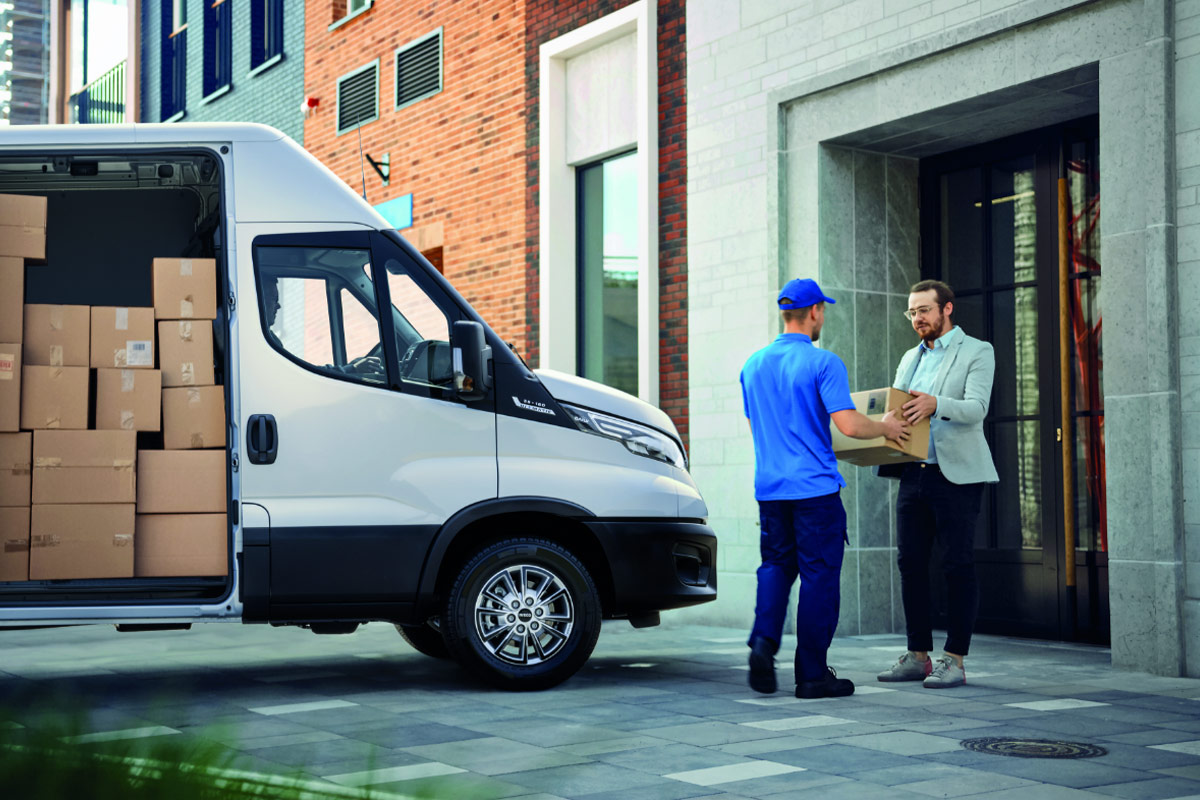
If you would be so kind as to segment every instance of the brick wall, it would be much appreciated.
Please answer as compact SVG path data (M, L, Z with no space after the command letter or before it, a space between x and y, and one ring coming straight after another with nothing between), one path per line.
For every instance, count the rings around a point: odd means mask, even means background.
M284 0L284 57L282 61L251 77L250 50L251 5L243 0L226 0L232 3L232 90L203 104L203 0L188 0L187 76L184 121L193 122L243 121L264 123L277 128L299 142L303 141L303 118L299 108L303 97L305 0ZM163 1L149 0L142 4L142 29L141 122L161 122L161 32Z
M686 443L688 439L687 288L687 175L685 0L660 0L657 9L658 38L659 128L659 289L660 407L672 417ZM539 234L539 48L543 44L629 5L629 0L530 0L527 6L525 36L525 139L527 147L525 185L525 262L524 291L527 298L524 329L530 363L538 364Z
M389 153L391 166L389 186L367 165L366 196L372 205L412 192L414 228L441 222L444 233L442 255L444 274L500 335L525 353L526 299L523 256L525 224L523 196L525 159L523 37L525 6L521 0L494 0L490 2L376 2L373 7L330 31L335 12L332 0L323 6L310 1L306 24L305 92L320 99L319 109L304 125L304 146L358 192L363 190L358 132L336 134L336 79L379 58L380 64L379 118L360 127L363 150L377 160ZM394 50L442 26L443 30L443 91L397 111L395 105Z

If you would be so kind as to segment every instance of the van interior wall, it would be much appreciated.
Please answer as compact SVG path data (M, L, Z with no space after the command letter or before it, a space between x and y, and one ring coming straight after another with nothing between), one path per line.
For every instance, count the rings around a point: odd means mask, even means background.
M26 302L102 306L152 307L152 260L156 257L212 257L212 241L196 241L202 201L196 190L174 187L129 189L59 190L47 192L47 223L46 264L26 268Z

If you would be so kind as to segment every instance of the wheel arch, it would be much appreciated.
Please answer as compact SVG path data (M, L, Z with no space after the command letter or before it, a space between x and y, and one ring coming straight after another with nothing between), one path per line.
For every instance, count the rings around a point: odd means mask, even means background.
M538 497L516 497L485 501L463 509L447 520L434 538L423 568L418 591L418 616L427 617L441 612L440 600L444 599L458 572L470 557L493 542L516 536L531 536L551 541L567 549L580 560L589 572L600 597L602 611L614 608L615 593L612 572L602 545L583 520L596 517L592 512L580 505L559 499Z

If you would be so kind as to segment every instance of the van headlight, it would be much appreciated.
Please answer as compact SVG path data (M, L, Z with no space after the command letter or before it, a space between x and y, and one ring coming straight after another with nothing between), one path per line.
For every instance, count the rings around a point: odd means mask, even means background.
M675 440L658 430L599 412L559 402L561 406L582 431L619 441L632 453L664 462L686 470L687 466L686 456L681 447Z

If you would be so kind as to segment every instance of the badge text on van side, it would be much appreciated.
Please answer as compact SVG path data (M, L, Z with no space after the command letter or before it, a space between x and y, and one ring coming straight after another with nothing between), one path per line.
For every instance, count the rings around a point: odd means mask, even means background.
M520 399L516 396L512 396L514 404L518 407L532 412L551 415L555 415L555 412L542 403L525 401Z

